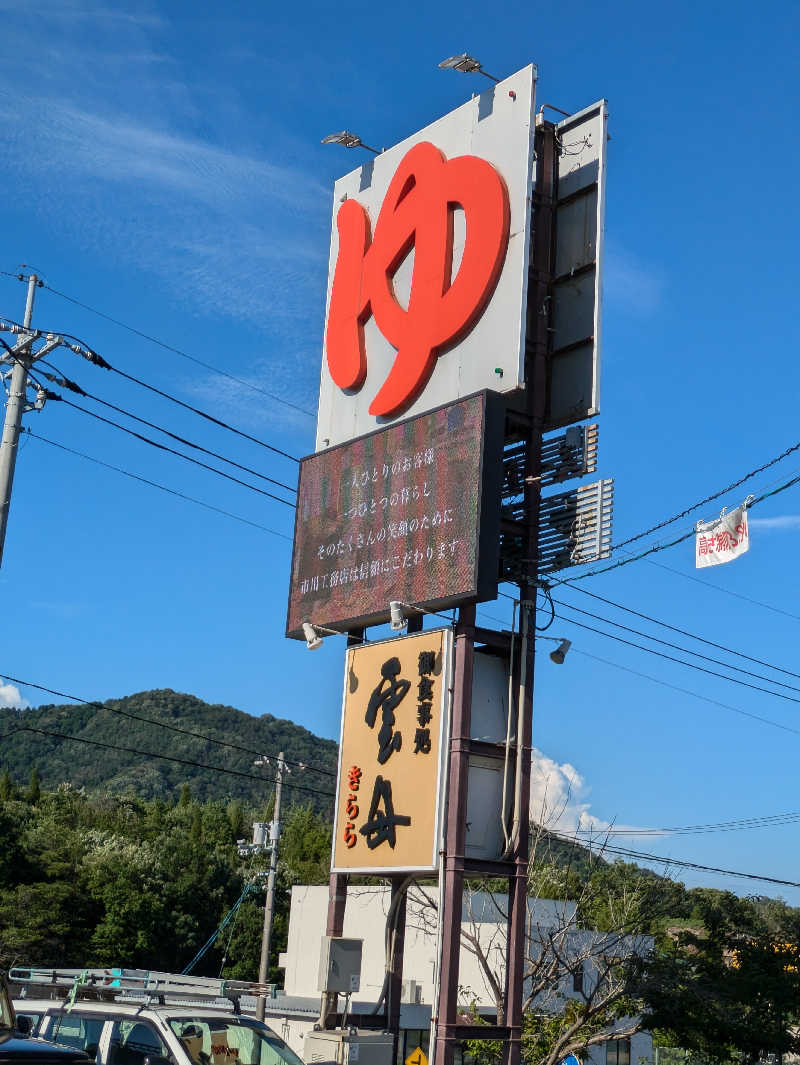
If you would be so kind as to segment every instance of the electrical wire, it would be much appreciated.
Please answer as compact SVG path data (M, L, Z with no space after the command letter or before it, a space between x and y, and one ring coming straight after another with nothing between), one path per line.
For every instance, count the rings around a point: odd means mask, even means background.
M171 495L232 519L292 543L292 537L244 517L193 497L164 485L141 476L40 435L26 427L22 430L27 436L85 460L123 475L131 479L160 490Z
M800 449L800 441L785 450L777 456L751 471L722 489L708 496L671 517L656 524L646 530L616 544L612 545L611 551L618 550L651 534L685 517L702 506L715 500L739 487L754 477L770 468Z
M785 617L795 620L800 622L800 615L791 612L760 601L698 577L693 574L689 574L652 559L646 559L648 564L718 592L751 604Z
M232 475L146 436L86 408L50 390L46 390L47 398L58 401L90 417L108 425L150 446L180 458L190 463L261 495L295 509L295 504Z
M775 815L747 818L717 823L646 829L637 829L613 828L603 829L603 837L612 836L639 837L658 837L669 835L713 834L719 832L728 832L792 824L800 822L800 811ZM596 830L591 828L584 829L579 826L575 831L580 834L596 834Z
M800 688L742 668L721 660L673 643L624 625L607 617L596 614L558 599L552 599L555 604L602 622L606 624L610 624L626 632L682 652L753 678L759 679L794 692L800 693ZM770 693L778 696L782 693ZM734 681L736 678L727 678Z
M236 750L251 755L263 756L263 751L222 740L168 723L109 706L96 700L88 700L23 679L0 673L2 677L14 684L32 688L60 698L64 698L81 705L106 711L114 714L159 727L203 741ZM315 767L284 756L284 762L333 777L337 776L336 772ZM277 760L277 755L269 756Z
M54 288L46 282L41 282L41 286L58 297L79 307L163 349L179 356L209 371L233 381L282 405L295 410L310 417L314 417L313 412L280 397L243 378L237 376L208 363L189 353L120 320L69 295ZM6 276L24 280L24 275L1 271Z
M570 584L614 570L645 558L650 555L666 550L683 542L695 535L695 528L666 543L657 543L639 553L598 569L588 571L575 576L555 581L556 584ZM800 483L800 474L788 481L769 491L763 493L750 502L749 509L762 502L779 494Z
M614 668L682 694L708 703L722 709L795 735L800 736L800 728L795 728L757 714L742 709L663 680L653 676L593 654L573 645L570 652L578 654Z
M0 316L0 320L29 334L35 339L50 335L64 337L76 341L79 349L77 353L97 367L110 371L218 426L285 458L297 463L299 458L239 429L199 408L187 403L135 376L118 369L104 359L80 338L62 331L49 331L42 329L27 329L8 316ZM70 344L70 350L74 350Z
M205 447L177 434L166 428L141 417L128 410L86 391L79 385L65 376L49 362L38 360L37 365L37 372L50 382L104 406L137 422L164 434L177 442L215 458L240 470L292 493L296 495L297 489ZM44 365L54 370L56 375L44 373L38 367Z
M210 765L192 760L89 739L85 737L78 737L54 731L23 725L15 731L26 732L63 739L109 750L114 750L217 772L262 783L275 783L277 778L268 778L224 767ZM336 792L314 788L293 782L285 782L287 788L332 798ZM5 734L0 739L6 739Z
M800 882L793 881L749 872L736 871L675 858L669 858L610 845L604 843L602 851L625 857L643 860L665 865L714 873L784 886L795 887L800 887ZM551 833L564 842L573 842L572 837Z
M575 587L573 590L618 609L670 630L718 649L784 674L800 679L800 674L749 655L739 650L735 650L696 634L672 625L662 620L653 617L581 587Z
M747 688L761 692L794 703L800 703L800 699L780 692L776 692L727 675L664 653L593 627L570 618L564 618L566 622L626 645L664 659Z

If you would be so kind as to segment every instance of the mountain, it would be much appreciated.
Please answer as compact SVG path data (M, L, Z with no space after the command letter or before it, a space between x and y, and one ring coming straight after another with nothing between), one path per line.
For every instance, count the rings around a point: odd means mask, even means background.
M290 772L285 778L284 798L290 803L311 802L316 810L331 811L337 760L337 743L320 738L290 721L265 714L257 718L229 706L208 704L193 696L163 688L87 705L44 705L22 711L5 711L0 718L0 772L7 768L16 783L26 784L34 767L38 769L42 785L50 790L65 782L91 791L104 790L133 794L149 799L177 797L184 782L197 799L237 798L261 804L272 792L275 773L275 757L282 749L289 761ZM262 754L271 758L268 766L254 766L254 759ZM324 775L295 763L328 771Z

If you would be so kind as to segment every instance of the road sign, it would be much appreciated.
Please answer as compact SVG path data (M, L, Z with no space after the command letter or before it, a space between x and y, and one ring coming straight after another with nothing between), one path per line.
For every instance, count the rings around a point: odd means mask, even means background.
M405 1065L428 1065L428 1060L424 1052L421 1047L418 1047L409 1054L405 1060Z

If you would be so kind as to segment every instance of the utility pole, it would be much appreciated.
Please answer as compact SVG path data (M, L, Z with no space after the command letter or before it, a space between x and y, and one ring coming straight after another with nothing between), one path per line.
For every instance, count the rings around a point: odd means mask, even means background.
M264 915L259 973L259 983L264 985L267 981L269 956L270 950L274 908L275 886L278 858L278 846L280 835L280 816L282 781L285 766L284 759L284 752L280 752L278 758L275 785L275 800L273 818L270 831L271 850ZM266 1003L263 995L258 996L256 1014L258 1020L264 1021Z
M13 347L14 358L0 450L0 565L2 560L18 447L22 416L26 409L27 376L30 364L30 347L34 337L23 335L22 339ZM31 274L28 279L27 299L23 325L27 331L31 328L35 291L38 279L36 274Z

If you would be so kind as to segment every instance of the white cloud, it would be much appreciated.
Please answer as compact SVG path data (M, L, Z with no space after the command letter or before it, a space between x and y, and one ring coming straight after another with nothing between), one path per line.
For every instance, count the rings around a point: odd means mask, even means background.
M583 833L602 835L610 828L620 831L625 828L635 829L631 826L613 825L591 813L588 798L590 789L585 780L576 768L569 763L558 763L534 747L532 755L531 790L530 809L532 819L552 831L573 835L579 830Z
M173 306L185 314L254 326L258 340L245 352L231 354L231 372L281 396L315 410L321 346L321 323L309 334L308 322L321 312L327 267L331 191L297 161L304 153L293 132L278 128L268 133L263 115L256 136L250 114L251 102L220 90L209 100L206 83L185 66L179 53L171 54L170 26L151 2L115 6L99 0L47 0L34 19L1 0L0 9L9 13L5 30L9 61L8 82L23 85L20 93L0 92L0 111L7 133L7 170L27 190L26 211L59 238L124 272L139 271L149 284L161 285ZM248 421L279 420L282 427L305 427L312 419L251 395ZM42 76L32 84L20 59L33 53L40 55ZM39 267L54 287L70 289L63 278L48 276L46 261Z
M18 688L14 685L9 683L5 684L0 683L0 708L7 708L22 709L27 708L31 705L27 700L22 697Z
M748 518L748 523L750 528L766 530L800 529L800 515L785 515L766 518Z
M665 283L663 277L651 266L642 262L637 256L615 245L606 247L604 269L604 298L611 304L638 315L648 315L654 313L660 305Z

